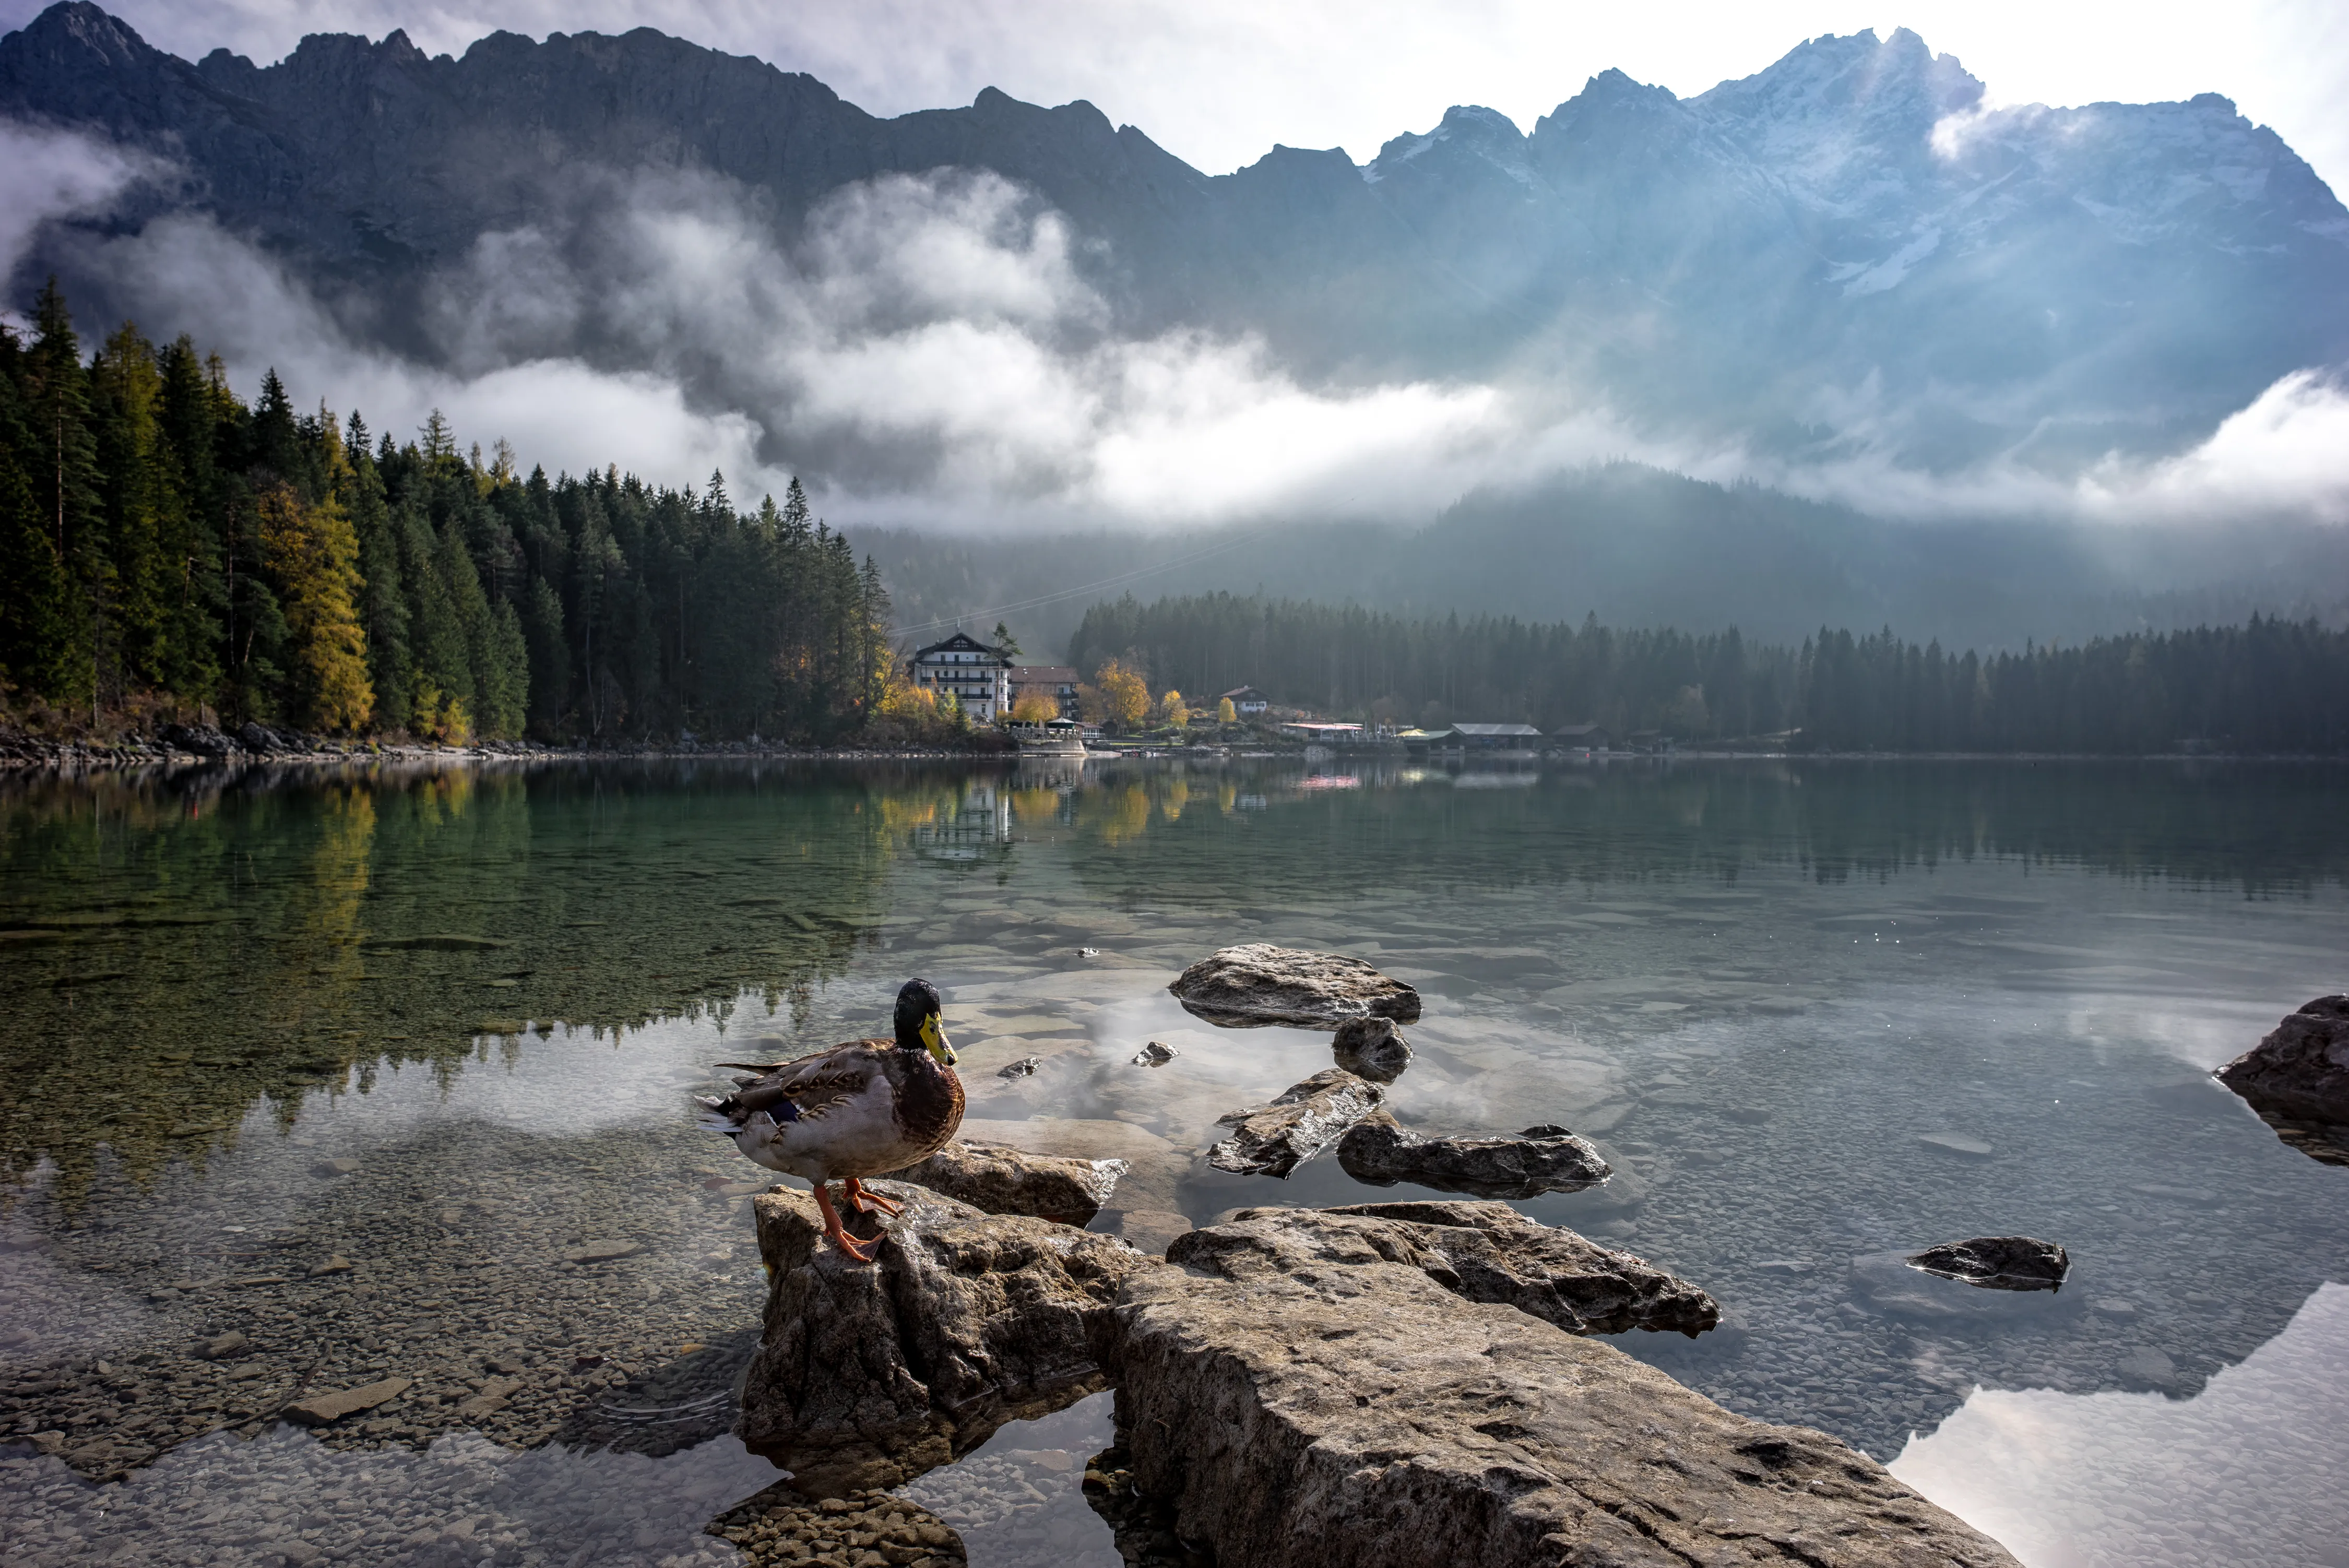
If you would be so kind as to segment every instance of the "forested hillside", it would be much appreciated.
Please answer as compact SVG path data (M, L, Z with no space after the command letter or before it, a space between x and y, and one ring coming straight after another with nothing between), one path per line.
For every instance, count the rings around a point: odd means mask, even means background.
M19 716L220 717L338 733L404 733L429 739L617 738L688 730L821 741L856 732L888 696L887 597L870 562L860 568L845 538L812 518L801 487L739 513L717 474L701 492L652 488L611 469L581 477L520 476L506 448L464 454L437 413L413 441L371 434L359 412L301 411L273 371L249 407L186 336L159 348L125 324L88 360L55 284L42 294L30 344L0 326L0 676Z
M2257 616L2245 625L2116 637L1985 656L1904 642L1889 631L1862 636L1825 629L1797 647L1749 642L1734 630L1706 635L1491 618L1406 618L1359 608L1224 593L1095 604L1071 642L1071 660L1087 672L1112 656L1195 697L1250 683L1276 700L1332 715L1418 723L1525 722L1546 729L1592 721L1618 735L1659 728L1690 743L1797 731L1794 743L1807 749L2127 754L2170 751L2186 741L2247 753L2349 754L2349 632Z

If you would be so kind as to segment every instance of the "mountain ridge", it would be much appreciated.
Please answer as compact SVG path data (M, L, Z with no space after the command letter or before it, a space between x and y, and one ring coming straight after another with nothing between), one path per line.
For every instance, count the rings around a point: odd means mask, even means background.
M582 167L690 171L730 182L787 242L820 201L857 182L945 169L991 170L1064 215L1080 236L1074 263L1128 336L1191 330L1253 339L1309 386L1419 379L1537 386L1617 409L1633 424L1804 462L1875 452L1932 473L1996 459L2062 474L2106 454L2179 451L2290 372L2349 364L2349 211L2292 150L2215 94L2178 104L1982 110L1983 85L1909 30L1809 39L1764 69L1684 99L1609 69L1524 132L1492 109L1455 105L1429 132L1399 134L1361 167L1340 151L1278 147L1233 174L1206 176L1083 100L1043 108L988 88L968 107L874 118L813 77L657 33L486 36L460 57L427 57L406 38L315 35L269 67L217 50L193 64L154 49L90 0L66 0L0 41L0 114L96 134L174 160L186 177L107 222L133 226L166 211L200 211L259 242L319 291L353 335L430 364L453 356L426 327L431 282L487 240L564 222L564 181ZM108 310L114 281L84 261L73 224L51 224L14 283L52 268ZM613 366L626 356L588 323L553 348ZM708 407L738 406L739 387L688 387Z

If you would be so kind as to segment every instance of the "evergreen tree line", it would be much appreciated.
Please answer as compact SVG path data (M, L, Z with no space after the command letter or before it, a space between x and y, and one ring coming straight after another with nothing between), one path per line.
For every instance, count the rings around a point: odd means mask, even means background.
M881 706L891 678L887 596L870 560L859 566L845 538L812 518L801 485L738 513L719 474L699 492L655 488L620 473L518 477L508 448L463 454L437 410L413 441L372 437L360 414L299 413L274 370L248 407L186 336L159 348L126 323L88 361L54 281L40 295L29 343L0 325L0 694L22 712L247 720L334 733L404 733L432 739L626 738L681 731L823 741L855 733Z
M1090 609L1071 644L1071 663L1089 673L1112 659L1210 704L1221 690L1251 684L1273 700L1337 717L1409 723L1524 722L1545 729L1597 722L1616 737L1657 728L1685 741L1723 741L1793 732L1793 744L1814 750L2139 754L2171 750L2186 740L2247 753L2349 753L2349 631L2256 616L2246 625L2119 636L1983 655L1905 643L1889 630L1863 636L1825 629L1797 647L1746 642L1735 629L1707 634L1491 618L1405 618L1352 606L1220 593L1139 603L1131 595Z

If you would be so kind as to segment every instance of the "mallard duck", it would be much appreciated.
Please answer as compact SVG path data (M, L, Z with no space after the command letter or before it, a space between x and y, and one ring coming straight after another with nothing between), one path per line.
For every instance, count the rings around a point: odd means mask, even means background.
M942 1026L940 995L927 981L916 978L902 986L895 1005L895 1040L861 1039L786 1063L719 1065L757 1075L737 1080L737 1091L725 1097L698 1096L700 1127L730 1136L742 1154L761 1166L810 1180L830 1241L851 1258L870 1264L878 1243L861 1243L847 1233L827 1191L830 1179L843 1178L845 1201L857 1212L897 1212L903 1205L863 1188L860 1179L904 1169L923 1161L949 1143L963 1119L966 1097L953 1067L957 1059Z

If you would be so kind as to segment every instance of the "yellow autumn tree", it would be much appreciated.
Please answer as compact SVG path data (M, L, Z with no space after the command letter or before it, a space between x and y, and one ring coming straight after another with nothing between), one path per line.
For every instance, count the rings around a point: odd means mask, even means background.
M1102 719L1128 727L1140 724L1148 714L1152 702L1143 674L1114 657L1104 662L1096 673L1092 687L1097 694Z
M288 632L289 681L304 723L313 728L348 732L364 727L374 711L374 694L367 668L365 634L356 607L362 583L356 531L333 496L317 504L305 503L282 482L264 489L255 500L264 566L276 587ZM346 461L328 419L331 466Z
M1217 719L1220 724L1228 725L1237 723L1238 718L1237 710L1232 698L1226 696L1219 699L1217 706Z
M1182 694L1177 689L1168 689L1159 699L1158 709L1163 723L1178 730L1187 726L1189 718L1189 708Z
M1030 725L1045 723L1061 716L1057 701L1041 693L1031 691L1022 695L1013 707L1010 716L1014 722Z

